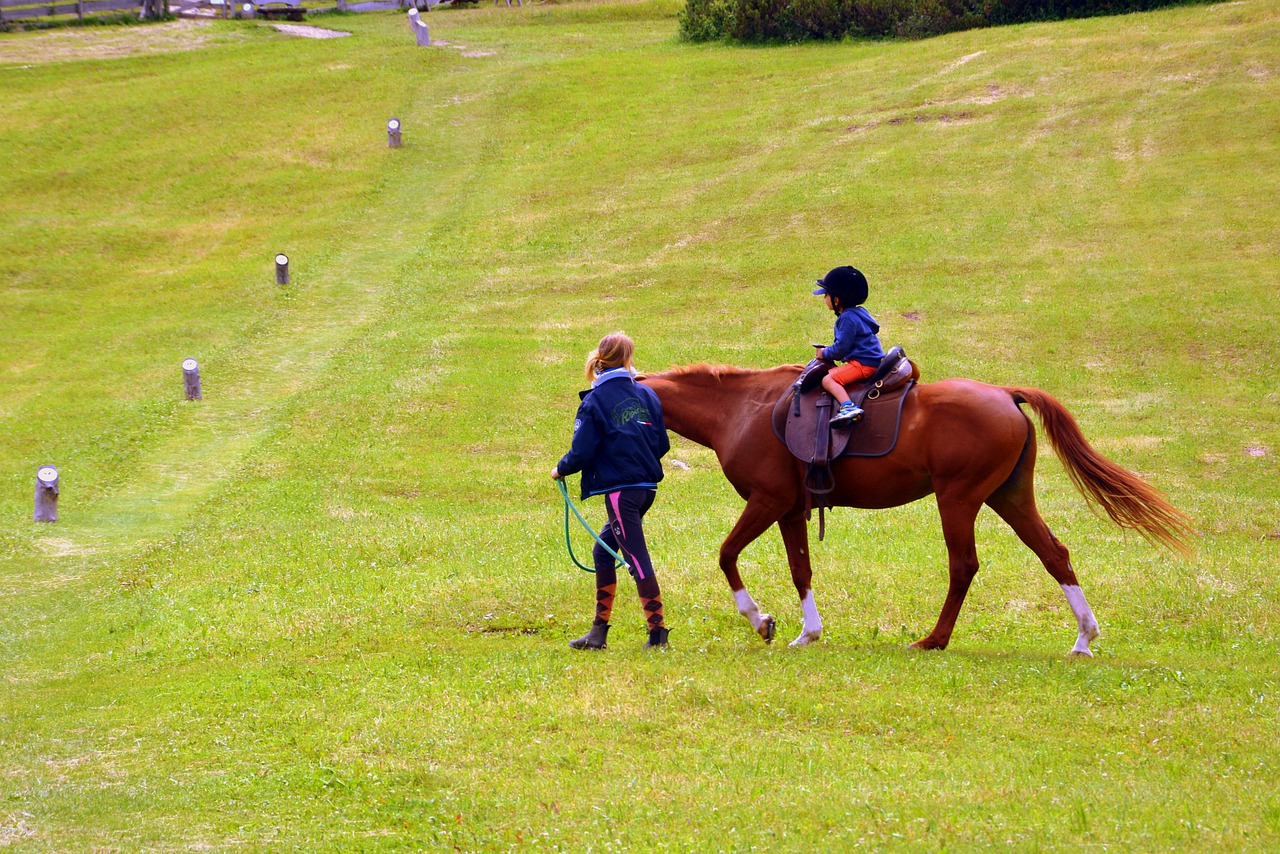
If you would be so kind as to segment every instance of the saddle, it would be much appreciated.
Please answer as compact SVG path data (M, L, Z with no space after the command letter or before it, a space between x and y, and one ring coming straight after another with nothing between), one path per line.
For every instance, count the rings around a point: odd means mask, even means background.
M835 405L834 399L821 388L821 380L833 367L832 363L816 359L806 366L797 380L781 396L773 408L772 422L775 433L793 455L807 464L804 484L812 507L816 496L823 523L821 497L834 489L835 481L830 462L841 456L881 457L894 449L898 434L902 407L907 393L919 376L918 369L905 355L901 347L894 347L884 357L873 375L847 387L852 401L865 410L863 418L849 427L832 431L829 424ZM820 529L820 540L824 531L824 523Z

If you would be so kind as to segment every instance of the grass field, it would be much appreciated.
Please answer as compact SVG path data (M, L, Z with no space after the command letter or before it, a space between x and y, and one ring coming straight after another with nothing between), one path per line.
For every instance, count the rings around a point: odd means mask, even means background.
M433 49L417 49L398 14L316 18L352 37L309 41L251 23L219 22L0 36L0 687L0 846L23 850L357 849L708 850L978 849L1273 850L1280 846L1280 495L1276 329L1280 314L1280 7L1265 0L967 33L932 40L753 49L679 44L672 1L433 11ZM834 511L813 554L824 641L805 650L763 645L735 610L715 557L741 506L709 451L679 439L648 529L672 629L670 651L647 655L635 589L620 584L610 650L585 656L566 647L590 622L594 585L568 562L551 468L567 448L584 355L602 334L622 327L637 339L642 369L705 361L759 367L803 361L832 326L808 284L840 262L865 270L885 344L902 344L930 379L958 376L1048 389L1072 410L1097 448L1166 492L1203 534L1184 561L1092 515L1042 442L1038 498L1047 521L1068 547L1103 630L1091 661L1067 658L1076 627L1059 588L991 512L979 517L980 570L948 651L922 655L905 647L932 627L946 588L946 558L933 501L883 512ZM744 578L786 641L801 627L779 536L768 534L744 553ZM31 521L35 470L51 462L63 477L57 524ZM205 400L183 401L180 362L200 360ZM272 258L290 254L293 284L274 285ZM402 118L405 147L388 149L384 122Z

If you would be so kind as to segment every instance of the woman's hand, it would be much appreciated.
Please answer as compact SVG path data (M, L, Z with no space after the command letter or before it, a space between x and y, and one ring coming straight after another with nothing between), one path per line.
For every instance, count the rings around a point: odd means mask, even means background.
M553 480L557 480L561 479L561 475L558 471L558 466L553 468L551 475Z

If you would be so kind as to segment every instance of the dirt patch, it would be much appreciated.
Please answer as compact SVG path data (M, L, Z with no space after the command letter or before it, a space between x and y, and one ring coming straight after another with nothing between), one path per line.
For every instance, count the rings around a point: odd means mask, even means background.
M34 541L36 546L47 556L54 557L62 557L76 555L90 554L95 551L91 546L79 545L68 539L51 538L42 538Z
M305 25L291 24L272 24L275 29L286 34L300 37L320 39L338 38L350 36L352 33Z
M84 27L0 37L0 65L30 65L91 59L108 59L155 53L179 52L244 41L248 36L245 32L223 27L214 27L212 22L186 19L167 23L124 27Z
M911 123L920 125L937 123L945 125L958 124L965 124L973 121L975 117L973 113L966 111L952 113L947 112L939 113L916 113L912 115L900 115L884 121L878 121L874 120L863 124L854 124L845 128L845 133L860 133L872 130L882 126L898 126Z

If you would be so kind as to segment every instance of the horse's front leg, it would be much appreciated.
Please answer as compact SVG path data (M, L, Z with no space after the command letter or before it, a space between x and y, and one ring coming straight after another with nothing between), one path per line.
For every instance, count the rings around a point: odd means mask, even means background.
M803 515L780 520L778 524L781 531L794 584L801 601L803 624L801 634L789 645L793 647L806 645L820 639L823 629L823 624L815 603L811 587L812 572L808 548L807 523Z
M745 588L742 587L733 591L736 606L739 612L748 619L754 629L766 643L771 643L776 635L776 620L771 615L762 612L753 598Z
M781 515L772 502L751 496L740 518L722 545L720 552L720 565L733 594L737 609L751 624L754 630L768 643L772 642L776 633L776 621L771 615L762 612L753 598L746 589L739 572L737 562L741 551L772 525Z

